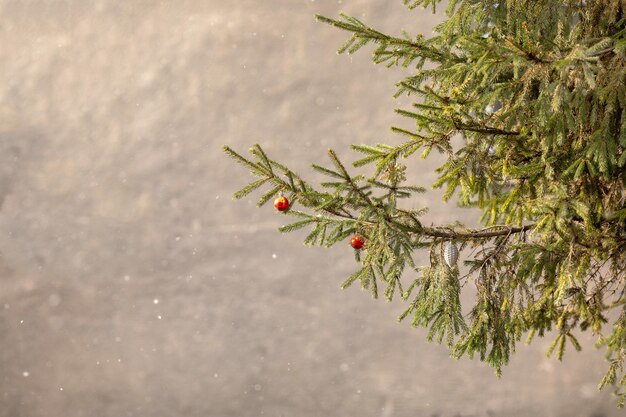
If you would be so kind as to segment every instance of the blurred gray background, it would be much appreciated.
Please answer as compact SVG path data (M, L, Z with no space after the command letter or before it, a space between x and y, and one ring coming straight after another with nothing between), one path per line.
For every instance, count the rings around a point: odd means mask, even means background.
M522 344L500 381L479 361L449 359L446 348L425 342L425 332L396 322L402 303L375 301L356 287L342 292L338 285L355 267L350 247L303 248L301 234L281 235L274 230L286 220L270 207L255 209L256 197L233 203L231 193L248 180L248 173L221 154L222 143L242 151L259 141L273 156L305 174L310 162L323 162L327 146L346 156L349 143L398 142L388 126L403 123L394 113L393 85L403 72L373 65L366 50L352 57L334 54L347 35L313 20L315 12L334 17L342 9L389 32L430 33L437 18L422 9L408 13L399 0L183 0L169 1L127 0L0 0L0 48L0 417L319 416L620 416L608 392L598 393L595 388L605 368L602 352L594 350L592 338L583 337L583 353L568 352L563 363L544 357L550 340L537 340L529 347ZM437 223L477 216L440 203L436 192L414 202L434 208L425 221ZM415 183L430 185L436 161L414 161Z

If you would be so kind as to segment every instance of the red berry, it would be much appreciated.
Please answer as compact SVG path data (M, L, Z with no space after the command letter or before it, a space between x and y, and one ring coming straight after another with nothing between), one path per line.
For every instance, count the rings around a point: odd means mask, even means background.
M350 241L350 245L355 249L359 250L360 249L364 246L364 241L362 237L358 235L353 235Z
M289 209L289 202L287 198L283 196L278 196L274 201L274 207L279 211L285 211Z

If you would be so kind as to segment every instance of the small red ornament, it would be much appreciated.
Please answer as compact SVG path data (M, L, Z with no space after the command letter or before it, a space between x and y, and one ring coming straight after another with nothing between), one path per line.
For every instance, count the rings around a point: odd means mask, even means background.
M353 235L350 241L350 245L355 249L357 250L361 249L364 245L364 241L362 237L358 235Z
M274 201L274 207L279 211L285 211L289 209L289 202L287 198L283 196L278 196Z

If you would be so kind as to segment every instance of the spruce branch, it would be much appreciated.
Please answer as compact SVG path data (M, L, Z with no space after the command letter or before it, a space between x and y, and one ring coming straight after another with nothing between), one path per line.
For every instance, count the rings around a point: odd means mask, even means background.
M435 62L441 62L447 60L459 60L460 58L448 51L439 50L435 48L417 40L404 39L387 35L372 28L355 18L343 13L339 13L342 20L337 20L320 15L316 15L317 20L343 30L353 33L352 37L338 50L338 53L353 53L370 42L378 43L381 47L374 52L376 62L384 62L379 58L388 54L392 56L397 55L406 55L408 51L413 54L415 58L422 57Z
M338 52L353 53L369 44L373 46L373 63L411 67L410 74L398 82L396 95L406 94L418 100L410 110L398 109L397 114L413 119L414 129L392 127L402 140L399 144L351 145L361 155L351 165L370 170L369 175L353 175L332 149L328 152L330 167L315 164L312 169L329 179L315 186L266 154L259 146L252 146L250 160L225 147L224 151L239 164L247 168L255 179L235 194L236 199L265 188L258 204L263 205L279 192L286 193L294 207L285 213L296 221L280 227L281 232L309 229L304 243L331 246L356 233L366 241L365 248L354 253L359 266L342 284L342 289L357 282L375 298L381 293L388 301L397 293L408 305L398 320L411 316L411 326L427 327L427 339L446 344L454 357L478 355L500 375L524 332L528 340L557 331L548 353L562 359L567 345L580 349L576 331L590 331L601 336L600 345L606 349L610 365L600 386L615 385L619 405L626 399L626 312L626 208L625 204L626 132L624 126L626 103L626 20L617 1L587 0L583 10L578 2L561 4L558 9L545 9L542 2L448 2L447 16L430 38L388 35L342 13L337 20L317 15L317 20L352 34ZM434 149L445 157L433 187L444 187L444 201L456 196L460 206L479 209L484 227L471 229L459 224L423 226L426 209L405 208L401 201L425 190L407 182L404 168L419 150L425 159ZM448 265L442 247L457 243L468 271L461 277L457 265ZM476 289L475 303L468 314L461 314L460 293L473 276ZM439 0L402 0L409 8L435 6ZM415 265L414 254L428 250L429 260L424 266ZM622 308L622 315L615 321L607 311ZM612 329L602 333L610 321Z

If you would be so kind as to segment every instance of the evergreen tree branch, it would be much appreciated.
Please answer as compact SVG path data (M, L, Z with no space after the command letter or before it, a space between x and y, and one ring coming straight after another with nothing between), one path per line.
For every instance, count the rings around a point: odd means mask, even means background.
M454 357L478 355L500 375L522 334L528 333L527 342L554 329L558 331L549 351L561 359L568 343L578 350L577 329L602 335L600 344L606 348L610 366L600 386L614 385L620 402L626 401L626 375L623 365L626 356L626 186L624 182L626 166L626 22L623 5L617 0L586 0L545 8L545 2L449 1L446 18L431 38L389 36L345 14L336 20L318 16L318 20L352 34L338 52L352 53L369 44L374 44L373 62L412 67L412 73L398 83L398 94L418 97L411 111L397 109L397 113L414 120L415 129L391 128L404 137L400 145L352 145L361 155L352 166L371 168L371 176L352 175L333 151L328 151L332 167L312 166L329 180L315 187L254 146L250 160L225 147L225 152L257 178L234 195L237 199L267 187L258 204L263 205L279 192L285 193L294 207L284 213L297 219L280 230L310 229L304 243L330 246L358 233L366 245L354 255L360 267L341 286L358 282L376 298L380 288L387 300L399 291L408 306L398 319L412 317L410 325L428 327L427 338L448 344ZM444 201L457 195L459 205L479 209L484 228L469 229L460 224L423 227L421 219L427 209L401 209L399 201L424 189L406 183L403 164L419 150L424 159L435 149L446 156L433 187L444 187ZM461 315L460 291L473 275L476 288L475 304L468 315ZM443 248L457 244L469 271L462 278ZM412 258L419 250L428 250L429 263L419 268ZM439 0L402 0L411 7L437 4ZM616 320L607 311L619 307L623 314ZM603 326L611 320L612 329L603 334ZM417 275L408 287L401 280Z
M339 50L339 54L345 51L352 53L359 49L371 41L382 45L382 49L377 50L376 54L381 55L387 53L386 48L391 47L392 48L403 47L408 48L416 54L435 62L442 62L448 60L453 60L457 61L461 59L449 51L439 50L420 42L390 36L382 33L369 27L355 18L342 13L340 15L343 21L333 19L320 15L316 15L317 20L346 31L353 33L353 37ZM402 52L401 50L397 50L390 53L392 54Z

